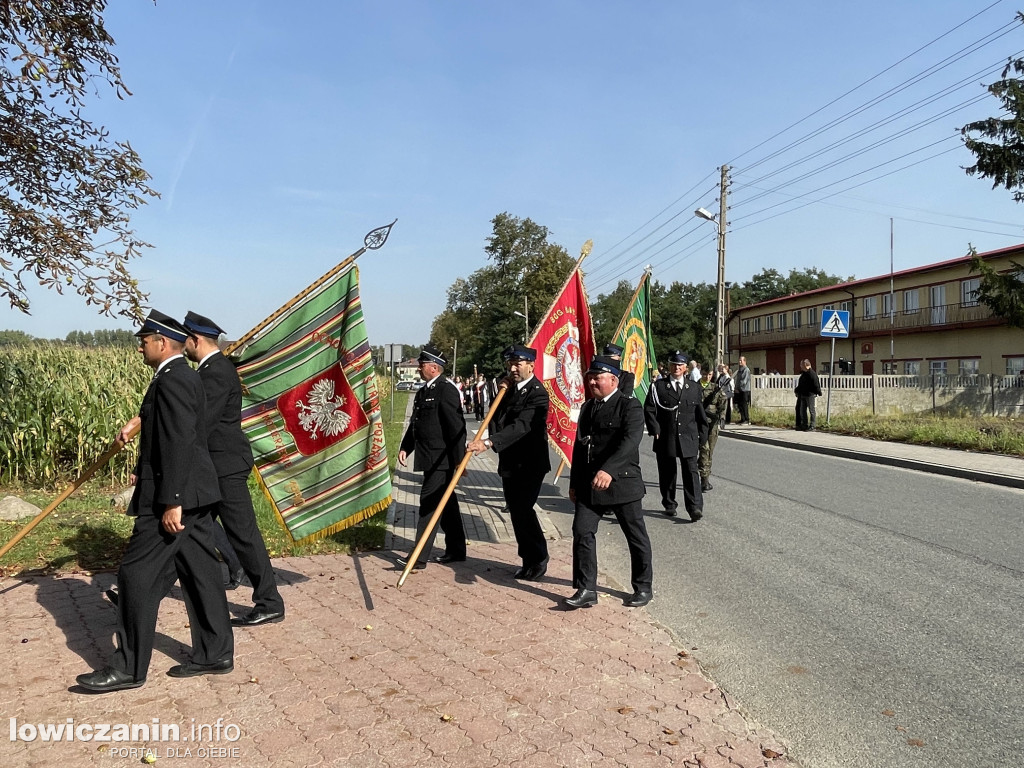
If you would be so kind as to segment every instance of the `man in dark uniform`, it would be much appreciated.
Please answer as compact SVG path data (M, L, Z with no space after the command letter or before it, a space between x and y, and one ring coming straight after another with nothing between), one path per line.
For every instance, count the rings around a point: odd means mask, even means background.
M426 383L415 395L412 416L397 457L398 464L405 468L408 456L415 453L414 470L423 471L424 477L421 489L417 541L421 538L433 513L437 507L466 452L466 428L459 390L444 375L446 360L441 352L428 344L421 352L418 358L420 376ZM466 539L457 496L453 490L438 521L445 536L445 553L435 559L442 564L464 561L466 557ZM436 532L436 526L425 543L415 568L423 569L431 552ZM399 558L399 563L404 567L407 562Z
M546 572L548 561L548 548L535 508L545 476L551 469L547 444L546 422L549 405L549 393L534 375L537 354L535 349L515 344L502 353L511 373L503 385L509 388L499 404L488 440L472 440L467 449L477 454L491 448L498 453L498 472L502 480L503 493L518 545L518 553L523 566L515 572L514 578L533 581L540 580Z
M699 447L707 438L708 421L702 406L702 391L699 383L695 382L687 375L688 357L678 349L668 356L669 376L658 380L651 386L644 408L647 432L654 437L654 450L657 460L660 490L665 514L675 516L678 505L676 495L677 460L681 463L685 508L695 523L702 517L703 499L698 468Z
M619 372L616 361L607 356L595 356L586 375L586 382L590 397L582 407L573 450L569 489L570 500L575 504L573 524L573 585L578 591L563 602L570 610L597 604L596 580L597 570L596 534L601 516L610 512L614 514L626 538L631 560L631 581L634 594L623 603L629 607L641 607L652 600L652 551L644 520L641 502L645 489L639 462L639 447L643 436L644 418L642 407L635 398L625 396L618 390Z
M632 396L635 388L635 376L631 371L621 370L618 387L619 391L628 396ZM621 369L621 357L623 353L623 348L617 345L609 343L604 346L603 355L611 357Z
M233 638L219 564L214 551L211 511L220 498L216 473L207 446L204 391L198 375L192 370L182 353L187 333L176 320L153 309L139 332L142 359L156 371L140 407L141 427L138 462L134 474L136 489L128 512L137 518L118 573L119 615L116 650L106 669L77 676L78 685L94 693L139 687L145 683L153 647L159 604L177 577L180 581L191 627L193 654L191 660L171 668L167 674L174 677L229 673L233 670Z
M274 573L264 540L258 526L247 482L253 463L251 447L241 428L241 384L235 367L220 351L216 341L224 331L210 319L190 311L186 316L183 325L190 335L185 344L185 352L188 358L198 363L198 372L205 392L207 437L210 455L217 472L221 500L216 510L230 544L253 587L254 608L246 615L230 620L233 626L254 626L282 621L285 614L284 603L276 584Z

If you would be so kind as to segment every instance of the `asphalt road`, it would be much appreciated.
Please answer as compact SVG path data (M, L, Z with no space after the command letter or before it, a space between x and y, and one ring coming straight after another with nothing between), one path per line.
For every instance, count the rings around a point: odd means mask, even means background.
M689 648L719 685L736 697L749 716L780 734L804 768L932 768L955 765L1016 766L1024 762L1024 491L721 438L703 520L696 525L660 514L656 466L645 437L642 468L649 487L645 503L654 550L655 600L648 609ZM630 583L628 559L621 533L613 521L603 525L599 542L600 567L625 587ZM555 522L568 535L566 519Z

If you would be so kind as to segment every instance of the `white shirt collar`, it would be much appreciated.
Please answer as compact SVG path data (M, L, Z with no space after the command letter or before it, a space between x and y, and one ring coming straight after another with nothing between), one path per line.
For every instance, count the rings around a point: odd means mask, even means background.
M166 359L160 363L157 367L154 372L154 376L158 374L167 364L176 359L185 357L181 354L176 354Z
M517 383L517 391L521 391L525 385L526 386L534 377L532 373L531 376L525 380L521 382Z
M201 367L208 360L213 356L217 354L220 354L219 350L213 350L205 356L199 361L198 366Z

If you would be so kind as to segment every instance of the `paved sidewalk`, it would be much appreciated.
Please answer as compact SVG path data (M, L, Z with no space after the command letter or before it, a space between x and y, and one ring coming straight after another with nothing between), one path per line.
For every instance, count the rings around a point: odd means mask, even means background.
M865 461L1011 487L1024 488L1024 458L1006 455L972 452L935 447L888 442L818 431L808 432L754 425L731 425L720 432L721 436L758 442L794 449Z
M83 695L73 687L75 675L101 665L111 650L116 614L101 592L114 581L111 573L1 580L6 673L0 680L0 708L20 738L0 738L0 767L139 765L145 748L157 756L157 766L291 766L509 768L599 767L772 768L793 765L778 738L745 719L737 703L703 674L684 646L643 610L622 607L629 590L603 589L597 607L566 613L559 602L571 592L571 543L546 522L552 561L543 583L519 583L510 577L518 562L510 526L504 515L493 453L473 459L461 492L471 540L468 562L413 571L401 591L392 552L274 560L289 613L284 623L237 631L234 673L182 680L166 677L165 670L185 658L190 631L178 588L162 604L154 659L144 688L102 695ZM66 726L70 717L76 726L173 724L185 742L130 737L127 741L41 741L38 725ZM402 470L397 475L389 545L408 552L417 503L418 475ZM251 592L244 587L228 595L235 613L248 607Z

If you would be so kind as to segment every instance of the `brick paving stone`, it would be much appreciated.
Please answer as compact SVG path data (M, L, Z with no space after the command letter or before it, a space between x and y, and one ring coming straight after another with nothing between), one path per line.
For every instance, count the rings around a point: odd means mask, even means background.
M566 502L545 490L540 512L552 555L548 575L543 583L518 583L510 577L518 562L491 455L472 462L462 505L470 537L469 560L452 567L433 565L414 573L401 590L391 552L294 558L273 561L288 609L286 622L236 631L236 668L233 674L181 680L166 677L166 669L187 657L190 634L179 588L162 601L153 664L145 687L103 696L83 696L69 691L75 675L104 663L111 651L116 614L101 592L114 581L112 573L0 580L8 626L4 647L8 673L0 682L0 712L23 722L147 722L154 718L183 727L222 718L241 729L237 761L176 757L174 768L294 766L503 768L681 766L692 768L794 766L786 757L765 762L761 745L786 753L776 736L744 720L736 703L690 662L676 656L681 644L642 610L625 610L620 601L629 591L602 579L599 605L585 611L565 612L559 602L571 593L571 542L559 538L543 507ZM0 742L0 768L114 765L111 755L90 743ZM397 476L388 545L410 549L418 502L418 475L404 471ZM244 587L229 595L233 612L248 607L252 591Z

